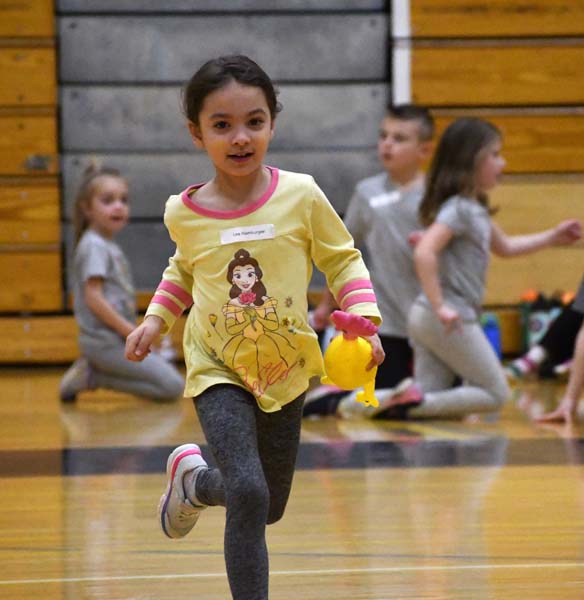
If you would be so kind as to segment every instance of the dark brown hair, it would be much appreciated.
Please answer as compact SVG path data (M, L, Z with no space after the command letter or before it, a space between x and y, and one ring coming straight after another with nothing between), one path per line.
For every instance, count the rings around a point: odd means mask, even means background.
M232 81L262 89L273 121L282 108L281 104L277 100L277 92L270 78L260 66L245 55L231 55L218 57L203 64L191 78L184 88L182 97L184 113L188 119L195 124L199 124L199 115L202 109L205 98L214 91L222 88Z
M386 112L387 116L402 121L417 121L419 128L419 140L424 142L429 141L434 137L435 129L434 119L428 108L413 104L388 104Z

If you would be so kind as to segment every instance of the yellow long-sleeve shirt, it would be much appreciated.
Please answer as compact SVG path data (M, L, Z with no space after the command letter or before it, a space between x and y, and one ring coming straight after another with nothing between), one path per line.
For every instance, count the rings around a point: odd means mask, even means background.
M187 372L185 395L196 396L212 385L227 382L251 390L263 411L275 411L305 392L310 377L323 374L322 358L316 335L307 322L307 290L312 272L312 260L325 275L329 286L343 310L369 317L378 324L381 320L367 269L346 228L312 177L271 168L271 184L265 194L255 202L238 211L213 211L196 204L196 185L168 199L164 220L177 249L145 314L161 316L168 330L194 299L187 321L183 343Z

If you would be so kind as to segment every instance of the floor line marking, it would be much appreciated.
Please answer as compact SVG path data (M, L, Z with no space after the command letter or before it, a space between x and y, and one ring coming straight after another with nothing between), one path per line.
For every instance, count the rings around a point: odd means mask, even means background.
M438 571L489 570L518 569L544 569L548 568L563 569L584 568L584 562L558 563L522 563L465 565L405 566L370 568L327 569L295 570L275 570L270 572L270 576L323 575L358 574L363 573L373 574L378 573L392 573ZM90 577L28 579L10 580L0 580L0 585L6 586L11 585L41 584L60 583L75 583L117 581L188 579L198 579L222 577L227 575L223 572L207 573L152 575L141 575Z

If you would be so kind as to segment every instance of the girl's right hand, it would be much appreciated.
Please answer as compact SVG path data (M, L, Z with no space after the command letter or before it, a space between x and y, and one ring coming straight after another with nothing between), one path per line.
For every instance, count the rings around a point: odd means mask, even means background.
M450 307L444 304L442 304L436 311L437 316L446 329L446 333L449 334L453 332L461 329L461 318L457 310Z
M151 347L158 339L164 325L164 321L159 317L152 315L147 317L144 321L127 336L126 340L125 355L128 360L135 362L141 362L151 352Z

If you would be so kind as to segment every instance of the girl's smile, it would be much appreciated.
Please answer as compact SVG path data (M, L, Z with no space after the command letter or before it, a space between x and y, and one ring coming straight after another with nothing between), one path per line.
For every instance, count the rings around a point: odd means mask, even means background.
M236 162L237 163L244 163L248 161L253 156L253 152L246 152L244 153L230 154L229 153L228 158Z

